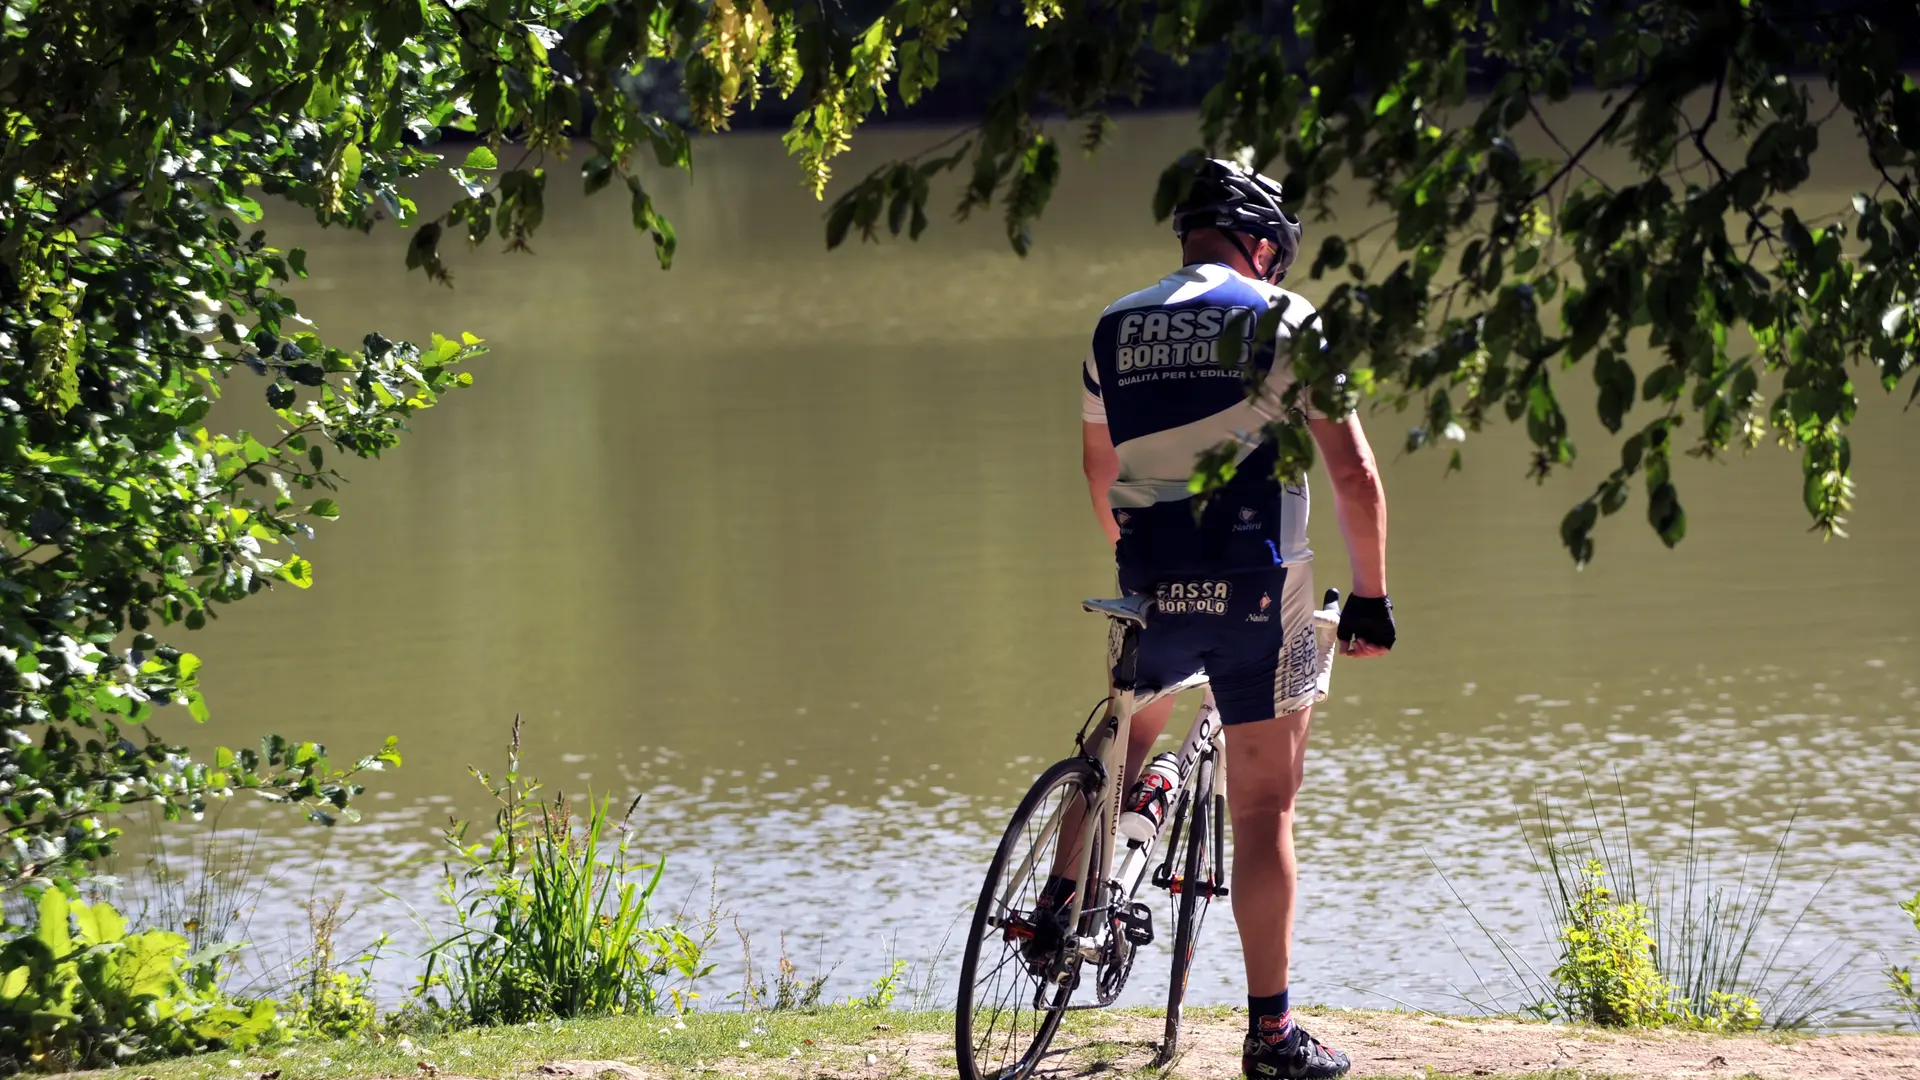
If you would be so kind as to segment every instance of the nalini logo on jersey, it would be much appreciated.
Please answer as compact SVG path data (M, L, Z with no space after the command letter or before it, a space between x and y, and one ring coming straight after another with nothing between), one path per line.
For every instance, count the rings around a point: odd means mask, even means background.
M1243 340L1251 336L1256 310L1249 306L1214 307L1173 310L1155 309L1129 312L1121 318L1116 337L1116 368L1119 373L1153 368L1216 364L1221 361L1217 341L1229 326L1239 322Z
M1238 512L1238 522L1232 526L1232 532L1241 533L1257 531L1261 528L1259 510L1249 507L1241 507Z
M1270 620L1269 609L1272 603L1270 594L1263 592L1258 605L1258 611L1247 616L1247 622L1254 623L1266 623Z

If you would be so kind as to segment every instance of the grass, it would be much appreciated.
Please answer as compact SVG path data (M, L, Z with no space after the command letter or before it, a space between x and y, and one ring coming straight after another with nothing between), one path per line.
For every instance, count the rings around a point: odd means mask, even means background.
M646 1075L664 1080L716 1080L741 1076L765 1078L834 1076L900 1080L953 1076L952 1013L835 1007L812 1012L702 1013L683 1018L628 1016L471 1029L438 1036L305 1042L250 1054L213 1054L80 1075L95 1080L366 1080L381 1078L477 1077L486 1080L524 1080L543 1063L565 1061L632 1062ZM1070 1013L1057 1045L1070 1044L1076 1053L1071 1067L1051 1074L1064 1080L1160 1080L1168 1075L1149 1069L1129 1070L1117 1063L1135 1046L1118 1035L1118 1021L1159 1016L1153 1007ZM1473 1080L1605 1080L1605 1075L1563 1069L1520 1073L1476 1073ZM1214 1007L1189 1009L1189 1019L1215 1021L1239 1015L1238 1009ZM1453 1080L1454 1074L1414 1069L1386 1080ZM1559 1037L1578 1036L1594 1029L1555 1024ZM1406 1016L1373 1010L1342 1010L1347 1016ZM1200 1078L1176 1066L1170 1079ZM1451 1026L1459 1019L1435 1017L1434 1022Z
M353 1080L357 1078L424 1076L423 1061L442 1073L502 1080L521 1077L538 1063L572 1059L641 1061L680 1074L695 1075L722 1059L800 1059L824 1065L874 1037L905 1032L951 1032L952 1014L831 1008L817 1013L785 1012L754 1014L735 1012L691 1014L678 1021L669 1016L631 1016L544 1022L466 1030L433 1036L306 1042L250 1054L211 1054L83 1075L136 1075L161 1080L254 1080L277 1070L277 1080Z

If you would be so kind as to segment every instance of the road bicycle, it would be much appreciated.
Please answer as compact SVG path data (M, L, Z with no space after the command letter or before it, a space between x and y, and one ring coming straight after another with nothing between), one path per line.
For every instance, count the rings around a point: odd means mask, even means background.
M1173 953L1165 1026L1155 1065L1171 1063L1178 1048L1182 1006L1198 936L1211 900L1230 895L1225 873L1225 796L1218 788L1224 733L1210 690L1175 758L1157 758L1162 817L1158 828L1138 840L1121 831L1123 806L1132 809L1143 788L1122 785L1131 721L1138 711L1166 696L1206 684L1204 671L1175 686L1144 692L1135 687L1140 632L1155 610L1155 597L1085 600L1082 608L1110 619L1114 679L1111 695L1096 706L1076 737L1076 753L1045 770L1017 807L990 864L972 918L960 975L955 1034L961 1080L1025 1080L1039 1065L1068 1010L1106 1007L1119 998L1139 951L1154 940L1152 910L1138 895L1149 885L1167 893L1175 907ZM1330 588L1314 618L1318 660L1316 703L1327 694L1339 612L1339 592ZM1063 915L1043 908L1040 893L1058 865L1079 884ZM1075 1004L1073 995L1090 980L1093 998Z

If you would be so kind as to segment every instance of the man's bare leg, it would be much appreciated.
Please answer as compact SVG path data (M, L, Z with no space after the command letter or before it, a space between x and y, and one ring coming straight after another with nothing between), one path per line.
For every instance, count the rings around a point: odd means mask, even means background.
M1272 719L1230 728L1226 737L1227 783L1235 842L1232 903L1241 938L1248 980L1249 1034L1243 1053L1243 1071L1252 1080L1298 1080L1341 1077L1350 1069L1350 1058L1318 1041L1292 1020L1288 998L1288 972L1296 906L1296 866L1292 834L1296 796L1301 783L1311 714L1310 707Z
M1227 786L1234 841L1231 902L1242 943L1249 995L1264 998L1287 990L1290 949L1295 913L1296 867L1292 833L1296 797L1302 781L1311 713L1311 707L1270 720L1231 727L1226 734Z

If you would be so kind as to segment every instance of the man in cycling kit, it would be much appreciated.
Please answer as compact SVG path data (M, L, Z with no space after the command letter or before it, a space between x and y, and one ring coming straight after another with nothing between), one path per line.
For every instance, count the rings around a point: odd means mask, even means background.
M1276 285L1298 254L1302 228L1281 206L1281 185L1226 161L1206 161L1173 218L1185 265L1155 285L1118 300L1101 315L1083 371L1084 465L1097 515L1115 550L1121 588L1160 599L1139 639L1139 687L1157 689L1205 669L1225 726L1228 798L1235 843L1231 900L1245 955L1251 1018L1242 1066L1253 1080L1339 1077L1350 1067L1347 1055L1324 1046L1293 1021L1288 1011L1288 964L1295 909L1294 802L1302 777L1316 673L1311 553L1306 544L1308 489L1275 480L1276 446L1260 432L1265 422L1286 417L1307 426L1327 468L1354 575L1337 636L1349 657L1379 656L1393 646L1395 632L1385 579L1386 504L1374 458L1357 416L1334 422L1313 409L1285 359L1289 341L1315 310L1307 300ZM1189 480L1200 452L1229 441L1237 442L1237 469L1196 518ZM1136 775L1174 706L1169 697L1135 715L1128 757L1129 778ZM1262 348L1251 344L1254 321L1279 307L1277 342ZM1232 326L1246 343L1239 364L1222 355Z

